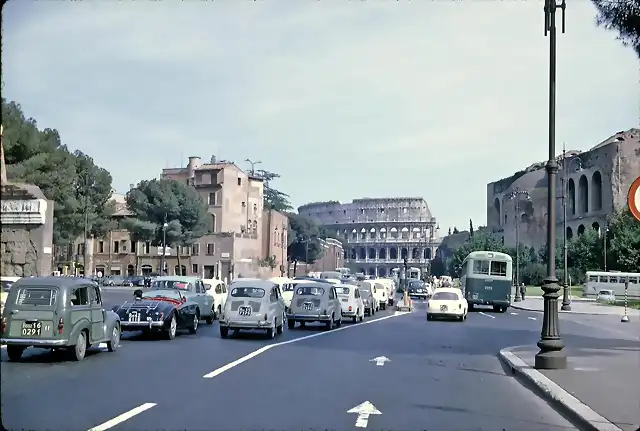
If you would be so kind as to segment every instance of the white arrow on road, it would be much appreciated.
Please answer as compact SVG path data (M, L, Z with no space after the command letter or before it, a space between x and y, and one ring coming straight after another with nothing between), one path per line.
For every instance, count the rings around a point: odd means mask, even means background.
M366 428L368 424L368 420L370 415L381 415L382 413L371 403L368 401L366 401L361 404L347 411L347 413L354 413L358 415L355 427Z
M384 366L384 363L387 362L391 361L390 359L384 356L380 356L370 360L370 362L376 362L376 365L379 366Z

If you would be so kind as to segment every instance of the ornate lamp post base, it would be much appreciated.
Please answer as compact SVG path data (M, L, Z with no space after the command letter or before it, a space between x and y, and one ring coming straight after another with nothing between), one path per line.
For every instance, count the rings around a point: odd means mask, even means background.
M561 309L563 311L571 311L571 307L568 293L569 291L568 285L565 282L563 285L563 299Z
M544 294L544 304L543 323L540 340L536 345L541 349L535 356L535 369L565 369L567 366L567 357L564 351L564 344L560 336L559 324L558 301L560 287L557 283L558 280L554 277L548 277L545 281L543 288Z

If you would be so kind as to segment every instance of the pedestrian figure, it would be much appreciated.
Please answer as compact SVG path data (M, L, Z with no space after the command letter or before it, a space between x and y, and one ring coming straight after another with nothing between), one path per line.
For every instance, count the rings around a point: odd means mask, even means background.
M526 289L525 285L523 282L520 287L520 289L521 299L523 300L525 299Z

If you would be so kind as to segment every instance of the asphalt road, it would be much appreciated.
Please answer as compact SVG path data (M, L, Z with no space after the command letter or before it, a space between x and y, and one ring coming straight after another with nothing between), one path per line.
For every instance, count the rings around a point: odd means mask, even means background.
M424 305L419 304L413 314L382 312L362 324L346 324L330 333L317 328L288 330L271 342L258 334L223 340L219 336L217 324L200 326L197 335L184 334L171 341L142 339L136 334L126 335L115 354L97 349L80 363L64 362L51 353L30 349L21 363L9 363L2 351L2 424L9 429L56 430L115 430L256 430L354 429L359 415L347 411L368 401L363 411L371 413L368 418L360 416L360 424L373 429L402 430L503 430L526 431L571 430L576 429L548 405L503 372L496 355L502 347L536 343L540 329L539 313L495 314L489 311L470 314L466 322L426 322ZM132 292L105 292L105 303L112 304L127 298ZM371 359L381 356L391 360L379 366Z

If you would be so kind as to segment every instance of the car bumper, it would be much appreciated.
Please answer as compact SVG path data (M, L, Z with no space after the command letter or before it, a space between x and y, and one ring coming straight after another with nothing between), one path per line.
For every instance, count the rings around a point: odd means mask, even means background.
M458 318L464 315L464 311L463 310L459 310L443 312L439 310L436 310L432 311L427 311L427 315L435 317L445 318L444 317L454 318L454 317Z
M164 321L152 321L140 322L120 321L120 325L122 330L127 330L132 331L139 330L147 328L150 329L154 328L158 329L164 326Z
M345 311L343 310L341 314L342 314L343 317L356 317L357 315L356 311Z
M233 329L273 329L274 325L273 321L258 320L252 321L245 321L225 320L221 320L219 324L221 328L222 327Z
M287 314L287 319L289 320L303 322L301 321L308 322L325 321L329 321L332 317L328 315L318 314L313 315L309 314Z
M0 344L5 345L16 345L28 347L30 346L34 347L51 348L65 346L69 344L68 339L54 339L56 340L48 339L26 338L12 339L14 338L0 338Z

